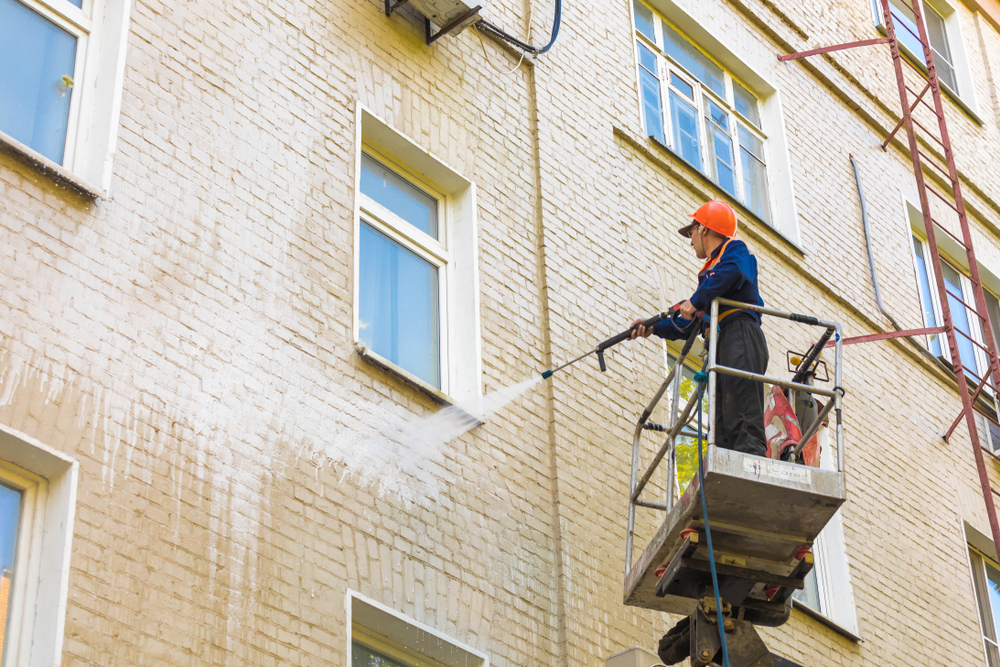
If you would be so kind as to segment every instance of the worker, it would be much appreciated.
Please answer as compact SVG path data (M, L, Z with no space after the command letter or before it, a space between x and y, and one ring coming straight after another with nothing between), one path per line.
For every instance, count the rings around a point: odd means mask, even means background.
M698 288L690 298L679 304L678 326L686 328L698 311L708 312L712 301L719 297L748 304L763 305L758 288L758 272L756 259L744 242L735 238L737 223L735 211L726 202L708 201L689 217L695 220L678 230L682 237L689 238L697 258L707 260L698 275ZM716 382L715 444L720 447L763 457L766 453L764 422L764 387L760 382L719 373ZM761 317L757 311L720 306L717 360L719 365L759 374L766 373L769 357L766 340L761 328ZM651 327L644 327L640 318L634 322L631 338L647 337L651 334L670 340L686 338L688 333L682 332L667 319Z

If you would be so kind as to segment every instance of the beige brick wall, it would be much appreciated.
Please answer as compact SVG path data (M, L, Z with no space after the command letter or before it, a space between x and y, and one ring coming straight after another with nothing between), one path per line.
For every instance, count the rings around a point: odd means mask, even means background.
M641 136L627 2L567 2L557 48L505 75L518 59L470 31L424 47L422 25L408 7L387 20L377 0L264 3L136 3L133 10L114 180L107 200L80 198L31 168L0 153L0 421L73 456L81 465L63 664L76 665L344 665L347 640L345 592L353 589L490 655L493 666L602 665L607 655L637 643L651 648L672 619L621 605L629 440L634 420L663 375L661 347L648 342L613 350L605 375L588 362L525 394L493 419L446 446L411 503L343 474L348 442L383 427L386 419L431 413L439 407L410 385L360 360L352 343L355 109L360 103L476 184L484 391L494 391L568 357L659 306L658 271L666 265L682 285L697 266L674 231L681 216L718 192ZM942 375L904 344L878 343L846 351L848 502L844 528L862 645L802 615L766 634L771 647L807 665L983 664L961 521L989 533L965 428L947 445L939 437L959 409L958 396ZM887 329L872 296L849 153L862 165L886 305L907 326L921 325L901 195L914 193L908 157L876 148L898 105L888 57L880 47L842 52L806 67L774 59L786 42L796 49L873 36L868 2L714 1L683 5L781 89L802 248L748 218L743 233L760 260L763 297L769 304L843 322L848 336ZM1000 276L1000 171L997 166L999 37L991 23L959 6L982 125L947 103L983 263ZM490 19L524 36L527 2L489 2ZM808 334L767 324L775 373L787 348L808 345ZM553 3L532 2L532 40L546 40Z

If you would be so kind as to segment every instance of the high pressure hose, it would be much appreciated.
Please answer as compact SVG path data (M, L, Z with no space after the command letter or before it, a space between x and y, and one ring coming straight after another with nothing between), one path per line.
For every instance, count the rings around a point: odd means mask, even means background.
M524 42L484 19L477 23L476 27L481 30L489 33L532 55L539 55L548 51L554 44L557 38L559 32L561 21L561 0L555 0L555 11L551 37L548 43L542 47L533 46Z
M698 420L698 438L697 442L698 458L699 487L709 555L710 568L716 607L718 624L724 663L724 667L730 667L721 600L710 526L707 505L704 488L704 469L702 447L703 438L702 423L704 387L709 375L705 372L708 362L707 358L700 372L694 375L698 386L697 416Z

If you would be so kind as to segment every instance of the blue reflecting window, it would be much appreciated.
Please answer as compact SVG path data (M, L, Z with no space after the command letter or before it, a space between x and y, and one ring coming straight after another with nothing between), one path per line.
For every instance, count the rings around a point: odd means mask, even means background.
M952 267L942 261L941 266L948 293L948 303L954 327L966 335L959 334L955 336L958 346L962 364L966 371L978 376L977 380L981 378L975 345L969 338L972 334L970 316L968 310L960 301L965 301L960 274Z
M733 151L733 143L730 135L728 114L720 107L707 97L705 97L706 116L705 121L707 135L711 138L712 166L710 177L732 196L736 196L736 186Z
M418 229L434 238L438 238L437 200L401 177L368 155L363 153L362 158L360 184L361 192Z
M764 148L763 141L756 136L740 123L738 130L744 190L744 204L766 221L770 221L770 210L767 180L766 165L764 161Z
M5 602L4 618L10 618L13 598L12 594L13 579L15 571L17 546L20 520L22 493L0 483L0 601ZM4 655L3 649L6 635L0 632L0 656Z
M70 104L73 88L65 86L64 77L73 77L77 47L77 38L16 0L0 0L0 116L0 130L60 165L63 161L68 125Z
M633 5L636 30L653 42L656 43L654 24L654 19L652 11L637 0L633 0Z
M670 106L673 128L674 147L681 157L697 169L702 170L702 164L698 133L698 115L693 105L685 101L675 91L671 90L670 95Z
M637 45L640 65L639 74L644 117L647 136L655 137L661 144L665 142L664 133L660 83L657 72L657 60L655 55L639 41Z
M718 95L725 98L726 92L723 70L672 28L664 22L663 26L664 38L664 45L666 53L695 77Z
M924 255L922 242L914 235L913 240L917 271L918 287L923 314L923 321L926 327L930 328L938 326L935 309L933 305L928 269ZM928 337L930 342L930 351L936 356L941 356L942 352L940 335L935 334Z
M440 389L440 352L438 268L362 220L361 227L359 281L359 316L360 339L368 348L410 373Z

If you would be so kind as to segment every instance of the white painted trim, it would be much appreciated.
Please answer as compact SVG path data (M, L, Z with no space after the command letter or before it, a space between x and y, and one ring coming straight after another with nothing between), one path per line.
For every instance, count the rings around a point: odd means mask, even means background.
M348 588L345 598L346 617L347 665L352 665L353 633L354 623L378 634L387 634L374 627L369 627L368 622L390 623L406 633L412 633L412 638L400 637L399 643L405 645L427 647L426 655L434 661L448 667L490 667L490 660L487 654L469 645L454 639L443 633L379 602ZM451 649L447 652L457 652L459 656L451 657L442 653L441 648Z
M381 120L359 102L356 106L355 151L353 304L353 339L356 345L362 346L359 327L360 219L370 209L369 200L360 193L360 164L362 147L367 147L379 157L402 169L404 177L413 176L423 187L440 196L442 212L439 216L439 238L443 249L425 248L440 270L441 394L463 401L482 396L482 362L480 326L478 219L475 184L428 151ZM408 234L410 247L423 241L425 246L433 246L429 236Z
M19 562L14 578L23 577L17 584L23 611L17 648L8 655L5 667L49 667L60 664L66 616L71 552L79 466L76 461L24 434L0 425L0 460L28 472L22 474L38 480L35 486L34 517L22 519L30 522L30 538L17 548L28 548L27 565L22 569ZM15 609L19 603L15 597Z

